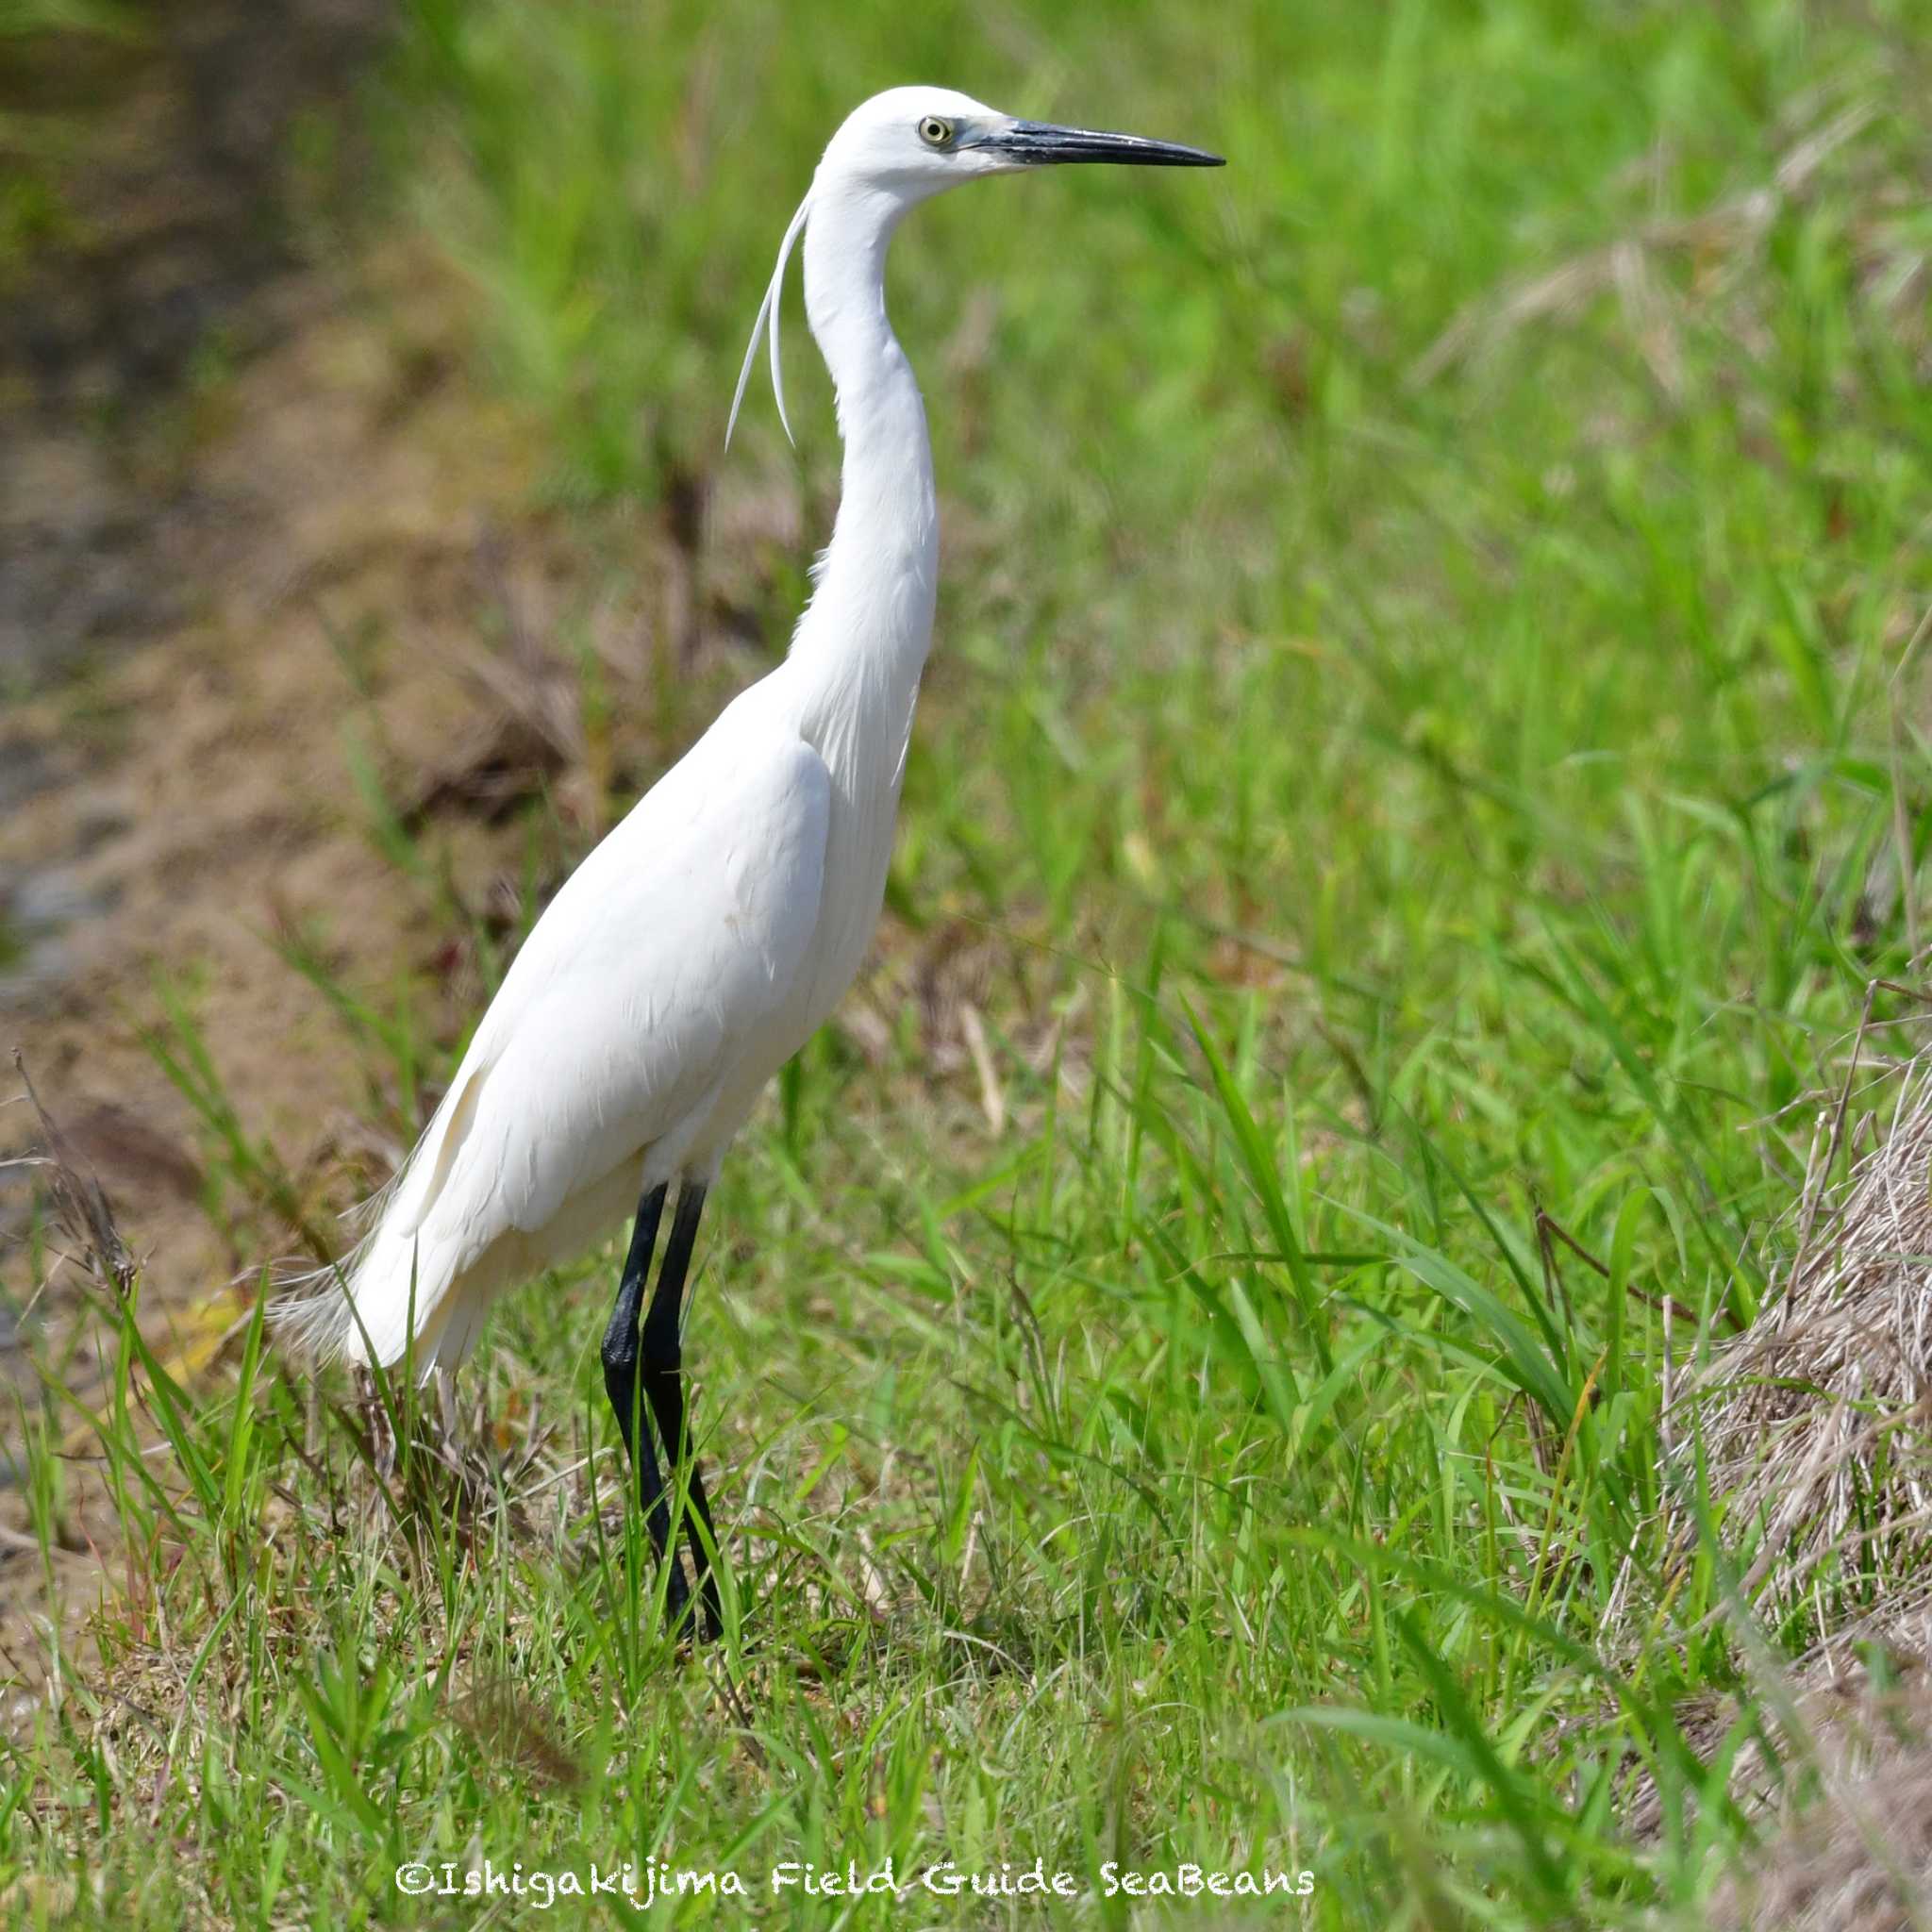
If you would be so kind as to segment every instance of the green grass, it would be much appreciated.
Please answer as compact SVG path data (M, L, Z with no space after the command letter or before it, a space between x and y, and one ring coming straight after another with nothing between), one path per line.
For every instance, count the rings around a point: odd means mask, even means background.
M474 278L479 361L547 437L551 487L622 582L639 511L693 475L731 493L801 491L816 539L837 479L824 376L792 328L794 458L759 387L729 459L718 448L743 338L782 226L836 118L872 88L924 75L1011 108L1207 143L1231 158L1215 177L1070 175L986 186L920 212L894 248L893 313L925 384L949 524L939 640L908 774L883 966L787 1076L729 1164L708 1226L689 1337L704 1450L731 1535L727 1642L691 1658L663 1635L635 1522L596 1515L578 1460L619 1489L595 1361L616 1248L506 1303L464 1384L497 1474L465 1496L412 1435L384 1471L335 1384L316 1407L252 1336L213 1391L173 1390L127 1324L99 1440L122 1499L134 1595L107 1613L105 1690L80 1681L7 1763L0 1858L49 1912L63 1873L121 1924L481 1924L481 1903L397 1898L405 1860L738 1869L773 1923L843 1924L845 1902L763 1890L777 1861L1061 1870L1311 1870L1310 1926L1617 1924L1689 1913L1753 1830L1684 1735L1692 1700L1743 1690L1745 1607L1718 1541L1674 1560L1659 1521L1664 1302L1676 1362L1764 1300L1821 1083L1876 977L1907 978L1932 817L1924 660L1899 667L1931 591L1924 37L1910 6L1260 5L708 9L419 0L378 103L398 207ZM404 998L331 989L378 1095L453 1062ZM1100 1899L859 1905L858 1923L1134 1924L1164 1907ZM202 1091L226 1216L294 1186L248 1133L246 1097ZM1870 112L1758 225L1683 223L1764 188L1806 139L1855 105ZM1624 242L1626 258L1561 314L1500 325L1507 289ZM1849 1557L1801 1612L1756 1607L1784 1648L1889 1583ZM790 556L732 560L774 654L804 580ZM957 1011L981 1011L1007 1120L991 1133ZM691 735L711 690L646 698L639 734ZM397 852L398 904L449 910L433 855ZM1620 1824L1632 1779L1655 1785L1664 1823L1643 1840ZM53 1536L64 1474L41 1436L36 1507ZM1429 380L1417 365L1462 314L1487 318ZM192 1012L175 1004L170 1050L199 1091Z

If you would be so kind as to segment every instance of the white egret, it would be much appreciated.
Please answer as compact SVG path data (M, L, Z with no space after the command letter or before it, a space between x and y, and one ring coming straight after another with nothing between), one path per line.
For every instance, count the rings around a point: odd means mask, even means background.
M887 317L883 277L889 241L907 210L942 190L976 177L1074 161L1212 167L1220 158L1188 146L1017 120L952 91L908 86L878 94L853 112L831 141L780 247L732 404L733 425L765 329L781 422L778 313L786 265L802 233L807 317L832 378L843 451L841 494L832 535L784 663L741 693L577 869L536 924L478 1026L448 1091L402 1170L369 1208L368 1232L338 1265L299 1277L276 1311L284 1335L315 1357L428 1370L464 1357L497 1293L582 1249L637 1204L635 1225L602 1352L606 1389L633 1465L674 1618L690 1603L663 1475L642 1419L645 1399L671 1468L689 1453L680 1358L680 1306L702 1208L728 1145L771 1077L827 1017L856 974L880 912L916 694L934 619L939 539L932 463L921 393ZM711 1631L719 1617L708 1504L695 1465L688 1474L694 1571ZM669 1188L678 1189L670 1240L647 1315L642 1296Z

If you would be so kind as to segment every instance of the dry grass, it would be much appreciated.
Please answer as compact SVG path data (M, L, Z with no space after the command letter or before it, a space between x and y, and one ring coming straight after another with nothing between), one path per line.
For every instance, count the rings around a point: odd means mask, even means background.
M1425 386L1466 358L1492 352L1516 332L1540 324L1572 321L1606 295L1615 296L1631 340L1663 394L1681 399L1689 377L1683 338L1693 325L1716 325L1754 355L1763 354L1770 333L1754 271L1779 217L1810 202L1826 170L1871 127L1880 111L1874 99L1860 98L1842 105L1809 101L1810 122L1792 139L1768 181L1692 213L1650 218L1611 242L1512 284L1497 295L1465 308L1409 370L1411 385ZM1904 219L1908 207L1894 179L1860 173L1855 158L1850 171L1857 184L1857 241L1859 293L1884 317L1887 327L1916 356L1926 350L1920 321L1926 273L1926 256Z
M1902 1613L1898 1591L1918 1589L1932 1496L1926 1425L1932 1419L1932 1048L1876 1073L1895 1089L1889 1114L1868 1116L1875 1137L1841 1172L1838 1156L1852 1098L1863 1077L1869 1102L1873 1078L1863 1029L1795 1213L1793 1253L1779 1293L1749 1331L1720 1347L1681 1400L1698 1410L1710 1486L1734 1548L1749 1556L1743 1594L1769 1607L1795 1607L1810 1592L1836 1641L1848 1641L1863 1630L1858 1607L1883 1591L1888 1621ZM1826 1612L1817 1593L1828 1580L1841 1598Z
M1728 1877L1711 1901L1707 1924L1736 1932L1917 1932L1932 1924L1926 1904L1932 1874L1932 1682L1923 1654L1890 1658L1884 1670L1814 1668L1777 1725L1780 1746L1796 1745L1803 1770L1779 1781L1784 1794L1775 1833L1750 1862ZM1771 1761L1755 1741L1740 1754L1733 1785L1748 1797L1764 1787Z

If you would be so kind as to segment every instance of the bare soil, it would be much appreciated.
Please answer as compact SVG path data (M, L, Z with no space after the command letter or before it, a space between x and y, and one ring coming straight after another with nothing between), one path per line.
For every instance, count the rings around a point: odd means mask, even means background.
M0 307L0 1047L22 1052L42 1098L104 1184L142 1275L142 1329L188 1373L208 1361L245 1304L258 1260L299 1242L209 1158L209 1138L149 1044L172 1000L192 1016L247 1137L325 1195L346 1150L378 1167L389 1150L354 1143L368 1095L340 1024L281 949L297 933L350 985L369 989L422 975L450 1000L435 1025L457 1025L467 988L370 833L375 804L352 794L354 748L395 797L423 806L458 891L485 893L509 834L470 805L463 774L487 766L512 794L552 773L543 746L504 758L505 694L476 675L477 631L492 606L541 594L568 567L541 522L525 515L533 479L513 421L460 382L461 291L403 243L305 247L291 217L283 158L296 118L342 100L381 35L386 0L237 1L161 9L141 43L35 42L0 83L0 105L64 111L84 153L62 184L71 229L32 258ZM84 1396L99 1378L82 1338L85 1271L60 1259L39 1168L0 1164L0 1361L30 1409L40 1407L38 1357ZM0 1491L0 1648L18 1701L44 1694L42 1617L75 1627L95 1592L112 1528L88 1484L82 1429L52 1569L42 1563L18 1491ZM36 1151L32 1115L19 1100L0 1110L0 1158Z

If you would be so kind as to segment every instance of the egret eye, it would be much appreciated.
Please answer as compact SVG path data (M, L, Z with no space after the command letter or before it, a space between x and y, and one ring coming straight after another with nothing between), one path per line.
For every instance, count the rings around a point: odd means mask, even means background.
M952 122L938 116L925 116L918 125L919 137L924 144L935 149L948 147L954 140L955 132Z

